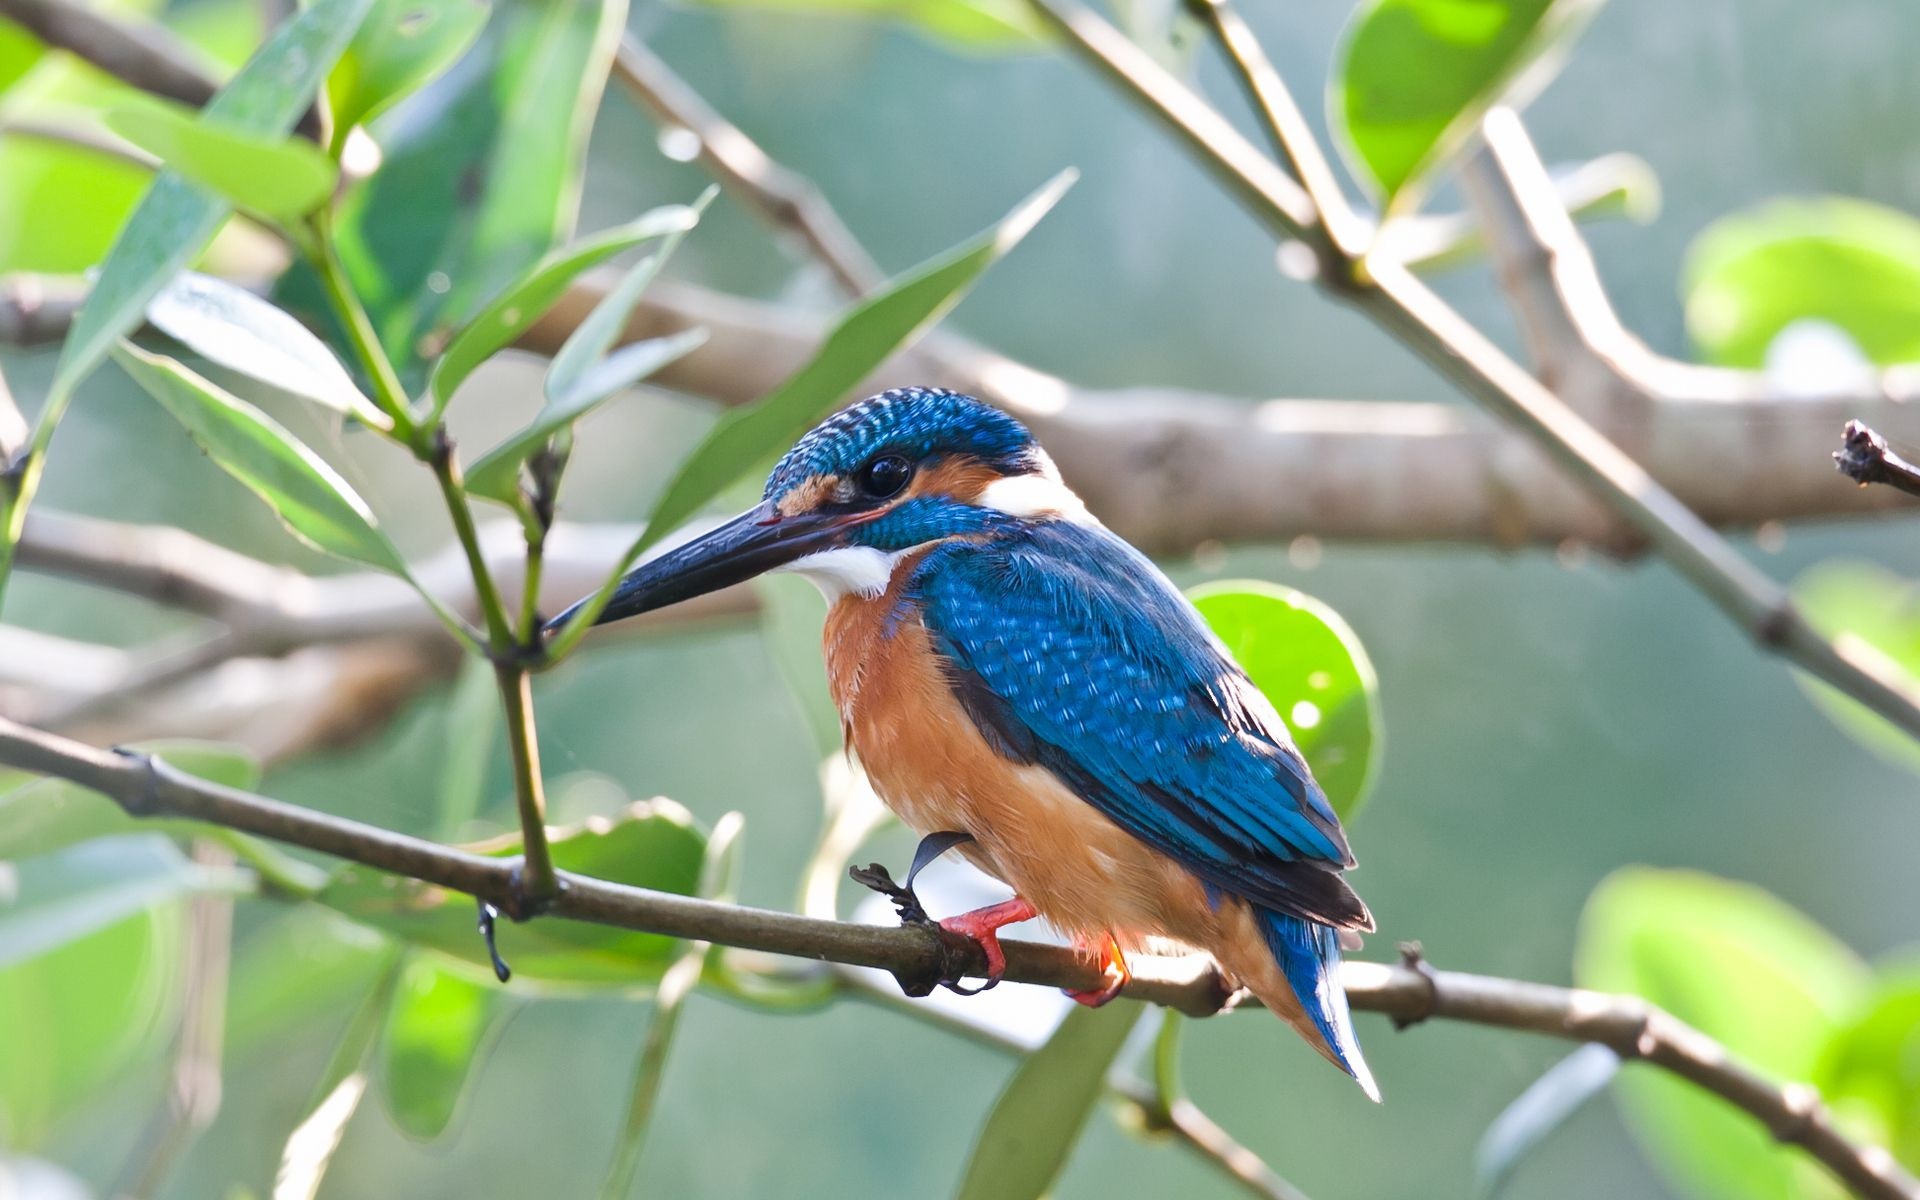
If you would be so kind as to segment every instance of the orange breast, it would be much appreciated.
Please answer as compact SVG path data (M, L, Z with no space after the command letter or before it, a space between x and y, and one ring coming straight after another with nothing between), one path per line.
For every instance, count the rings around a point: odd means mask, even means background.
M1156 935L1199 946L1210 942L1218 921L1198 881L1183 868L1122 830L1042 767L1012 763L991 748L955 697L917 612L907 612L889 636L885 625L899 604L898 586L911 569L903 563L887 593L870 600L851 595L836 602L825 625L825 648L829 678L848 742L882 799L916 832L963 831L976 839L959 852L1033 902L1047 920L1067 932L1091 939L1112 930L1129 949Z

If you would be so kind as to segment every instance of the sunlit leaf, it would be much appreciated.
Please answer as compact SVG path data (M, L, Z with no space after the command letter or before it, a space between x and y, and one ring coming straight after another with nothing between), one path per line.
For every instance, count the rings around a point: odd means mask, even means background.
M486 22L491 7L487 0L375 0L374 6L326 80L326 93L334 120L333 151L337 155L348 133L442 72L470 46Z
M1365 800L1383 739L1377 676L1356 635L1340 616L1321 602L1296 591L1257 581L1224 581L1195 588L1188 594L1212 629L1282 717L1341 820L1351 821Z
M1904 674L1914 687L1920 688L1920 586L1869 562L1831 560L1811 567L1792 582L1792 595L1805 618L1820 634L1844 641L1855 654L1878 657L1893 673ZM1811 676L1796 672L1795 677L1815 703L1841 730L1888 761L1920 774L1920 744L1909 734L1850 697Z
M699 881L705 839L682 808L667 801L633 804L617 821L594 820L580 826L552 831L553 859L560 869L657 890L692 895ZM676 954L678 944L671 938L580 922L538 921L517 925L501 921L498 945L514 970L514 985L609 985L636 989L656 982ZM357 866L345 867L318 898L326 905L415 946L436 950L479 968L489 966L484 946L475 928L476 907L471 898L424 883ZM481 847L484 852L504 856L518 853L518 836Z
M185 426L192 437L220 466L268 504L293 534L317 549L406 577L406 565L390 541L378 529L370 509L336 471L283 427L170 358L146 353L127 343L116 355L129 374Z
M1043 1046L1023 1060L999 1096L976 1143L957 1196L962 1200L1035 1200L1044 1195L1064 1165L1104 1088L1107 1072L1143 1010L1137 1002L1117 1000L1099 1008L1075 1007Z
M1760 889L1692 872L1635 867L1615 872L1595 890L1582 917L1574 976L1584 988L1641 995L1711 1037L1744 1062L1778 1080L1811 1079L1829 1038L1861 1008L1869 994L1869 973L1852 952L1802 914ZM1710 1200L1793 1200L1840 1195L1837 1185L1799 1151L1781 1146L1751 1117L1679 1078L1655 1070L1624 1072L1617 1090L1630 1125L1667 1177L1688 1194Z
M116 241L65 341L50 390L49 403L60 403L141 320L151 298L206 245L230 210L228 203L169 170L156 178ZM204 121L247 135L283 135L291 130L316 93L320 81L356 30L373 0L318 0L282 25L203 110Z
M1778 200L1716 221L1689 248L1683 275L1688 330L1704 357L1716 363L1759 368L1774 337L1797 320L1813 319L1836 325L1874 362L1882 364L1920 360L1920 221L1901 211L1861 200L1838 197Z
M455 336L433 368L429 384L437 410L443 409L461 383L484 361L513 342L551 308L578 276L617 254L654 239L691 230L699 218L691 206L671 205L649 211L632 222L592 235L547 256L497 296Z
M1865 1126L1869 1140L1890 1150L1911 1169L1920 1164L1920 961L1909 956L1884 968L1860 1015L1836 1031L1826 1045L1811 1080L1832 1109L1853 1127Z
M150 100L139 105L112 108L103 116L109 128L158 158L187 179L216 192L236 206L283 220L295 220L315 210L330 197L339 178L334 162L311 142L299 137L273 136L243 132L220 124L215 116L203 121L195 110Z
M624 561L554 643L555 654L563 653L598 616L626 568L646 549L682 524L744 472L784 449L848 397L847 392L889 356L934 323L960 299L985 270L1020 241L1058 200L1077 176L1071 169L1060 173L996 224L946 253L907 272L856 305L836 325L812 360L756 404L728 411L681 466L658 499L643 531Z
M453 1120L478 1063L483 1060L512 1002L506 990L430 956L413 956L404 966L385 1025L382 1079L386 1103L399 1128L411 1136L427 1140L440 1136Z
M1524 104L1552 78L1572 41L1599 7L1602 0L1366 0L1353 17L1338 53L1329 107L1361 174L1384 193L1390 213L1415 208L1427 182L1471 138L1485 114L1498 103Z
M1475 1150L1476 1189L1480 1196L1496 1196L1519 1164L1615 1078L1621 1064L1618 1054L1604 1045L1593 1043L1581 1046L1539 1077L1492 1121Z
M148 305L147 320L161 331L216 364L273 388L353 416L372 427L389 428L392 421L366 397L327 346L290 315L250 291L217 278L184 271L160 291Z

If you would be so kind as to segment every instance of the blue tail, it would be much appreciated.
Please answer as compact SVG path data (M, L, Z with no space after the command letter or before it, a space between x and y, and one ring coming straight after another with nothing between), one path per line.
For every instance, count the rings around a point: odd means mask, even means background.
M1378 1103L1381 1096L1356 1039L1345 993L1339 979L1341 956L1338 932L1331 927L1283 913L1261 909L1259 916L1264 937L1300 1002L1331 1051L1334 1061L1354 1077L1369 1097Z

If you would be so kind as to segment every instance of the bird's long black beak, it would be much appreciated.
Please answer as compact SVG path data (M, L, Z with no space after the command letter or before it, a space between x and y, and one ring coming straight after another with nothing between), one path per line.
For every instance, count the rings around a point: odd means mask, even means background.
M604 624L678 603L745 581L810 554L847 544L848 532L868 514L826 513L780 514L771 502L764 502L723 525L638 565L623 578L594 624ZM543 630L550 636L591 600L591 596L576 603L547 623Z

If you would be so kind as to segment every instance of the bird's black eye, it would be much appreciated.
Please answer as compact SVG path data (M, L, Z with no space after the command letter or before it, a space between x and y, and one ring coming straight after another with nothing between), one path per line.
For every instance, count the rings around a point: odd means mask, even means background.
M866 495L875 499L886 499L898 494L906 485L913 473L911 464L904 458L896 455L886 455L874 459L861 469L858 475L859 485Z

